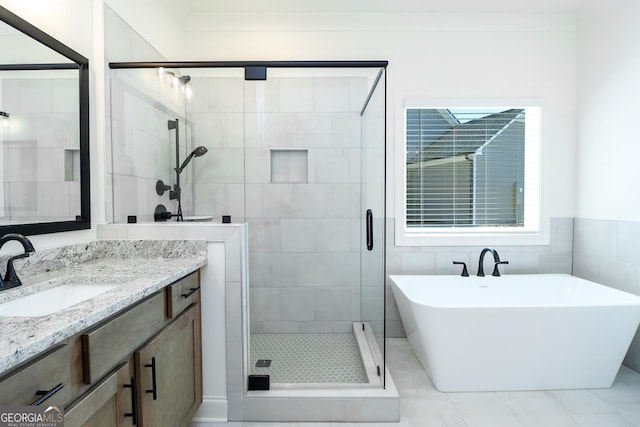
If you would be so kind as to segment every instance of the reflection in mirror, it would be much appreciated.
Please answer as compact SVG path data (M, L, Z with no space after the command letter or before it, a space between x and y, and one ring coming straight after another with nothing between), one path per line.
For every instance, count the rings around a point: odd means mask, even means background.
M5 113L0 131L0 174L3 178L4 186L0 188L0 225L53 221L70 221L80 214L78 70L25 70L19 71L0 71L2 86L0 110Z
M0 47L0 175L4 184L0 186L0 234L15 232L26 234L37 234L90 228L88 129L88 60L0 6Z

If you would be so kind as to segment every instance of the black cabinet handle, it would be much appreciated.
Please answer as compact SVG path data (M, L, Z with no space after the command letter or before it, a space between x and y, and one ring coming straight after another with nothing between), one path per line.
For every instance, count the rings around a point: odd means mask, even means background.
M197 288L189 288L189 292L187 293L181 294L182 297L186 299L187 298L191 296L193 294L201 288L199 287L195 287Z
M156 369L156 362L155 357L152 357L151 362L151 364L145 364L145 367L150 367L152 370L152 389L150 390L146 390L146 393L152 393L153 397L153 400L157 400L157 390Z
M137 390L136 378L131 376L131 383L123 386L125 388L131 388L131 400L132 412L123 414L126 417L132 417L132 424L137 426L138 416L137 394L136 390Z
M373 214L371 209L367 209L366 214L366 238L367 250L372 252L374 244L373 239Z
M64 383L59 383L59 384L52 388L51 390L45 391L40 390L35 393L38 396L42 396L38 398L38 399L31 403L31 406L37 406L49 399L51 397L64 387Z

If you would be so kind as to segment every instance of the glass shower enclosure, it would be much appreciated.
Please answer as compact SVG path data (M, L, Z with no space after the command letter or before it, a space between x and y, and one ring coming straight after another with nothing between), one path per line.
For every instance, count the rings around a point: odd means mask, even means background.
M174 166L199 150L180 174L181 209L184 219L221 221L223 217L248 224L249 275L246 350L246 375L259 379L268 376L271 388L319 387L384 387L385 339L385 147L386 62L315 62L253 63L217 63L111 64L111 162L107 167L112 189L109 217L112 222L124 222L132 213L151 222L159 204L167 210L166 221L175 221L176 201L167 195L176 189ZM166 83L167 72L185 84ZM135 196L137 213L126 200ZM168 130L167 121L177 120L178 125ZM159 179L167 193L156 192Z

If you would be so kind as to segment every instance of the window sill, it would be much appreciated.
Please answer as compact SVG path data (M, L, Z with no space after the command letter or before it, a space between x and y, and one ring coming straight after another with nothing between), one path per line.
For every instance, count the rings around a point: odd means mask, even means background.
M536 231L524 231L506 230L484 231L484 232L473 230L464 231L450 230L438 232L428 231L417 231L407 230L401 225L396 224L395 237L395 246L513 246L536 245L550 245L549 224L547 220L540 230Z

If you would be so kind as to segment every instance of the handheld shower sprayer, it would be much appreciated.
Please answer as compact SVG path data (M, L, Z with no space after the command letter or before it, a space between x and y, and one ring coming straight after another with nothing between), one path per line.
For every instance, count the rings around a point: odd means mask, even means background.
M174 170L176 174L176 182L172 191L170 186L165 184L160 179L156 183L156 193L159 195L163 195L165 191L170 190L170 200L176 199L178 204L176 215L163 212L159 215L153 216L157 220L165 220L171 217L176 217L176 221L183 221L181 197L180 175L193 157L199 157L207 153L207 148L203 146L196 147L186 158L181 165L179 160L180 154L179 123L179 119L172 120L168 120L167 125L169 130L175 130L175 161L176 166Z
M198 146L200 147L195 148L187 157L184 161L176 170L177 173L180 174L193 157L199 157L207 153L207 148L203 146Z

